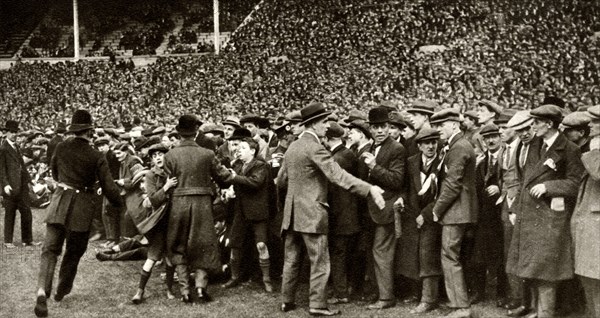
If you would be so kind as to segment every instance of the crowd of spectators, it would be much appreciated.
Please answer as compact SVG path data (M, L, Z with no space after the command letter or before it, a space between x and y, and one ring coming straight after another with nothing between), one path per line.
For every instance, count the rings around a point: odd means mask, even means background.
M65 117L78 107L90 109L101 124L117 126L136 115L146 121L171 123L183 112L194 111L206 120L221 118L222 104L234 105L239 112L280 113L299 108L314 100L324 101L343 113L387 100L401 106L418 97L437 100L445 107L471 108L477 99L492 99L507 107L529 108L542 100L544 95L559 96L566 100L569 108L600 103L600 42L593 40L594 32L600 31L600 2L591 0L546 1L542 0L519 2L507 0L476 1L440 0L409 1L369 0L324 1L310 0L277 1L264 0L246 23L236 31L222 55L179 58L162 58L149 67L123 70L109 63L83 61L78 63L18 65L0 75L0 114L33 125L43 125ZM438 45L438 51L426 52L430 45ZM270 62L274 57L281 62Z

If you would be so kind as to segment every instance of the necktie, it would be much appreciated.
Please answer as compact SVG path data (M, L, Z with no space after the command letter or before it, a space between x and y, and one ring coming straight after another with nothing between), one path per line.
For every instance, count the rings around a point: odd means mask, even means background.
M540 156L540 158L543 158L545 155L548 149L548 147L546 143L544 141L542 144L542 148Z
M528 151L528 149L529 145L524 145L521 150L519 161L520 167L523 168L526 162Z
M504 153L503 168L504 170L508 170L510 164L511 150L510 145L507 145L507 146Z

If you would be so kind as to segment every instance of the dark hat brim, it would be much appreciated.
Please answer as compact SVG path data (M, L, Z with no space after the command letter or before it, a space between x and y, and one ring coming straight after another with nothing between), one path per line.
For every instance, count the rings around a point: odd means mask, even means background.
M71 125L70 125L67 131L71 133L81 132L82 131L94 129L94 126L89 124L73 124Z
M428 141L439 141L441 139L439 135L433 135L431 136L427 136L419 139L415 139L416 144L417 143L420 143Z
M300 125L304 126L308 124L318 120L322 118L324 118L330 115L333 112L327 111L326 111L314 115L300 122Z

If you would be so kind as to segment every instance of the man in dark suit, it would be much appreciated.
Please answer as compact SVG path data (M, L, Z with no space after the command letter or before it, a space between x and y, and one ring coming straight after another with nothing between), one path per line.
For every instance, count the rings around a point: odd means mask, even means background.
M17 208L20 213L22 243L27 246L32 245L32 213L29 204L29 186L31 179L25 164L19 147L16 143L16 134L18 131L18 122L9 119L6 124L6 138L0 146L0 186L5 208L4 233L4 246L8 248L14 248L13 239L14 226Z
M119 206L123 205L119 190L111 177L105 157L91 146L91 141L93 134L92 116L86 110L76 110L73 116L69 130L75 137L59 144L56 149L50 165L53 177L59 183L47 209L46 225L46 234L42 252L38 279L36 304L34 312L39 317L45 317L48 313L46 299L50 296L52 288L52 281L57 260L62 251L63 244L66 239L66 250L62 260L59 276L59 281L54 300L60 301L71 292L80 258L86 252L90 228L96 207L94 206L95 198L94 185L98 180L104 194L113 205Z
M375 277L378 285L379 293L378 301L368 306L367 309L383 309L395 306L394 283L394 258L396 246L394 209L393 205L400 198L401 192L404 188L404 180L406 157L406 151L402 145L391 138L389 134L389 120L388 109L378 107L370 110L368 121L374 142L369 151L362 154L360 158L366 165L368 169L368 181L384 189L385 208L380 209L368 201L368 209L374 229L372 244Z
M434 114L429 122L440 132L441 139L446 140L448 144L440 151L443 158L443 174L439 196L433 208L433 220L442 224L442 248L441 252L442 266L444 274L446 291L450 302L450 307L454 309L450 316L455 317L470 317L471 313L463 271L463 265L459 259L467 225L477 221L478 208L475 184L475 171L476 159L472 145L463 136L460 129L460 116L458 111L454 109L445 109Z
M483 126L480 133L484 141L486 150L476 167L476 184L479 209L478 222L474 229L473 246L472 255L468 255L468 267L467 280L471 294L470 301L472 305L485 299L485 291L487 272L496 282L496 295L499 300L505 296L506 286L506 278L503 263L503 232L501 214L501 206L499 200L501 194L502 160L505 156L500 135L500 130L494 123Z
M335 185L331 185L329 192L328 201L330 208L329 237L330 245L331 267L331 277L333 297L328 300L329 304L348 303L348 260L354 260L352 255L355 248L354 244L356 235L360 230L360 224L358 212L357 199L353 194L346 190ZM346 171L355 176L357 175L357 165L358 161L356 155L350 150L344 146L342 139L345 132L343 128L335 122L330 122L329 126L326 133L326 145L330 150L334 160Z
M532 142L529 146L528 162L533 154L537 153L536 159L529 162L534 165L529 169L525 167L519 201L519 212L514 229L507 265L507 272L527 280L532 286L534 299L538 299L535 308L538 317L551 317L555 315L556 289L559 282L573 278L573 260L569 222L575 204L578 188L584 175L584 168L580 158L581 154L578 147L557 130L562 119L562 111L557 105L543 105L531 111L530 115L534 118L533 127L539 142Z
M282 226L282 231L285 236L285 258L283 271L282 290L283 303L280 310L286 312L295 308L295 296L302 257L300 244L304 243L311 265L309 314L319 316L328 316L340 314L340 310L331 310L327 308L325 289L330 273L330 261L328 247L328 224L329 220L327 199L329 183L333 183L355 194L363 196L370 195L377 206L383 208L385 204L381 188L369 184L344 171L333 159L330 153L321 143L321 138L325 136L327 125L325 119L330 114L321 103L312 103L301 110L305 130L296 141L291 144L285 156L283 165L278 174L277 183L279 187L287 187L287 191Z
M239 158L233 166L233 175L230 182L234 187L235 196L234 203L234 218L230 234L231 258L230 256L231 279L222 286L226 289L239 285L242 260L242 250L248 231L252 230L259 258L259 263L262 273L264 288L270 294L273 290L270 277L270 258L267 246L267 230L269 214L269 189L268 185L272 180L269 173L269 167L265 161L256 157L259 150L258 144L250 136L241 140L237 149Z

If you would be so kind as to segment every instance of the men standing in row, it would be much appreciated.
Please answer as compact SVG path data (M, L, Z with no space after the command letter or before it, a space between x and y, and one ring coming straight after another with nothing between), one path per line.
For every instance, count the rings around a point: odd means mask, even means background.
M446 109L432 115L430 123L440 132L441 139L446 140L447 144L441 151L443 162L442 182L438 198L433 208L433 220L442 224L442 241L441 258L445 281L446 292L450 302L450 307L454 309L453 317L467 317L471 315L469 302L460 255L467 225L477 221L478 209L475 184L475 171L476 159L472 145L464 138L460 128L460 116L458 111L454 109Z
M91 142L93 135L93 123L92 116L86 110L77 110L73 115L68 132L76 136L57 145L50 167L54 179L59 183L47 209L46 225L46 234L42 252L38 279L36 305L34 311L37 317L46 317L48 313L47 306L47 298L51 295L53 278L58 256L61 254L63 245L66 239L66 250L62 260L59 276L59 282L54 299L58 302L71 292L80 259L87 249L90 228L96 208L94 204L96 194L94 184L99 181L103 193L114 206L120 207L124 205L118 189L110 173L106 158L91 146Z
M6 134L4 142L0 146L0 191L4 200L5 213L4 228L4 246L8 248L14 248L13 239L14 226L16 215L18 209L20 213L22 245L29 246L33 244L32 233L32 213L29 204L29 186L31 178L28 172L19 147L16 143L16 135L18 131L18 122L12 120L8 120L5 128Z
M534 299L538 299L535 309L538 317L553 317L556 300L556 286L559 281L571 279L573 275L571 245L571 237L569 231L569 222L577 192L584 170L580 157L580 149L557 130L563 116L561 109L554 105L542 105L529 113L534 119L533 127L541 142L532 143L529 147L527 161L532 161L533 167L524 169L523 181L519 200L520 204L507 264L507 271L529 281L532 285Z
M295 296L301 261L301 245L303 241L310 261L310 291L309 314L314 315L328 316L340 314L340 310L331 310L327 308L325 289L330 273L330 261L328 247L328 208L327 203L328 183L331 182L353 193L363 196L370 195L378 208L383 209L385 201L382 195L383 189L373 186L352 176L335 163L330 154L319 140L326 135L326 117L330 114L321 103L312 103L301 110L302 118L301 124L306 127L304 133L300 135L299 139L291 144L286 154L283 165L278 174L277 183L279 187L287 187L282 231L285 236L285 257L282 284L282 311L286 312L295 309Z

